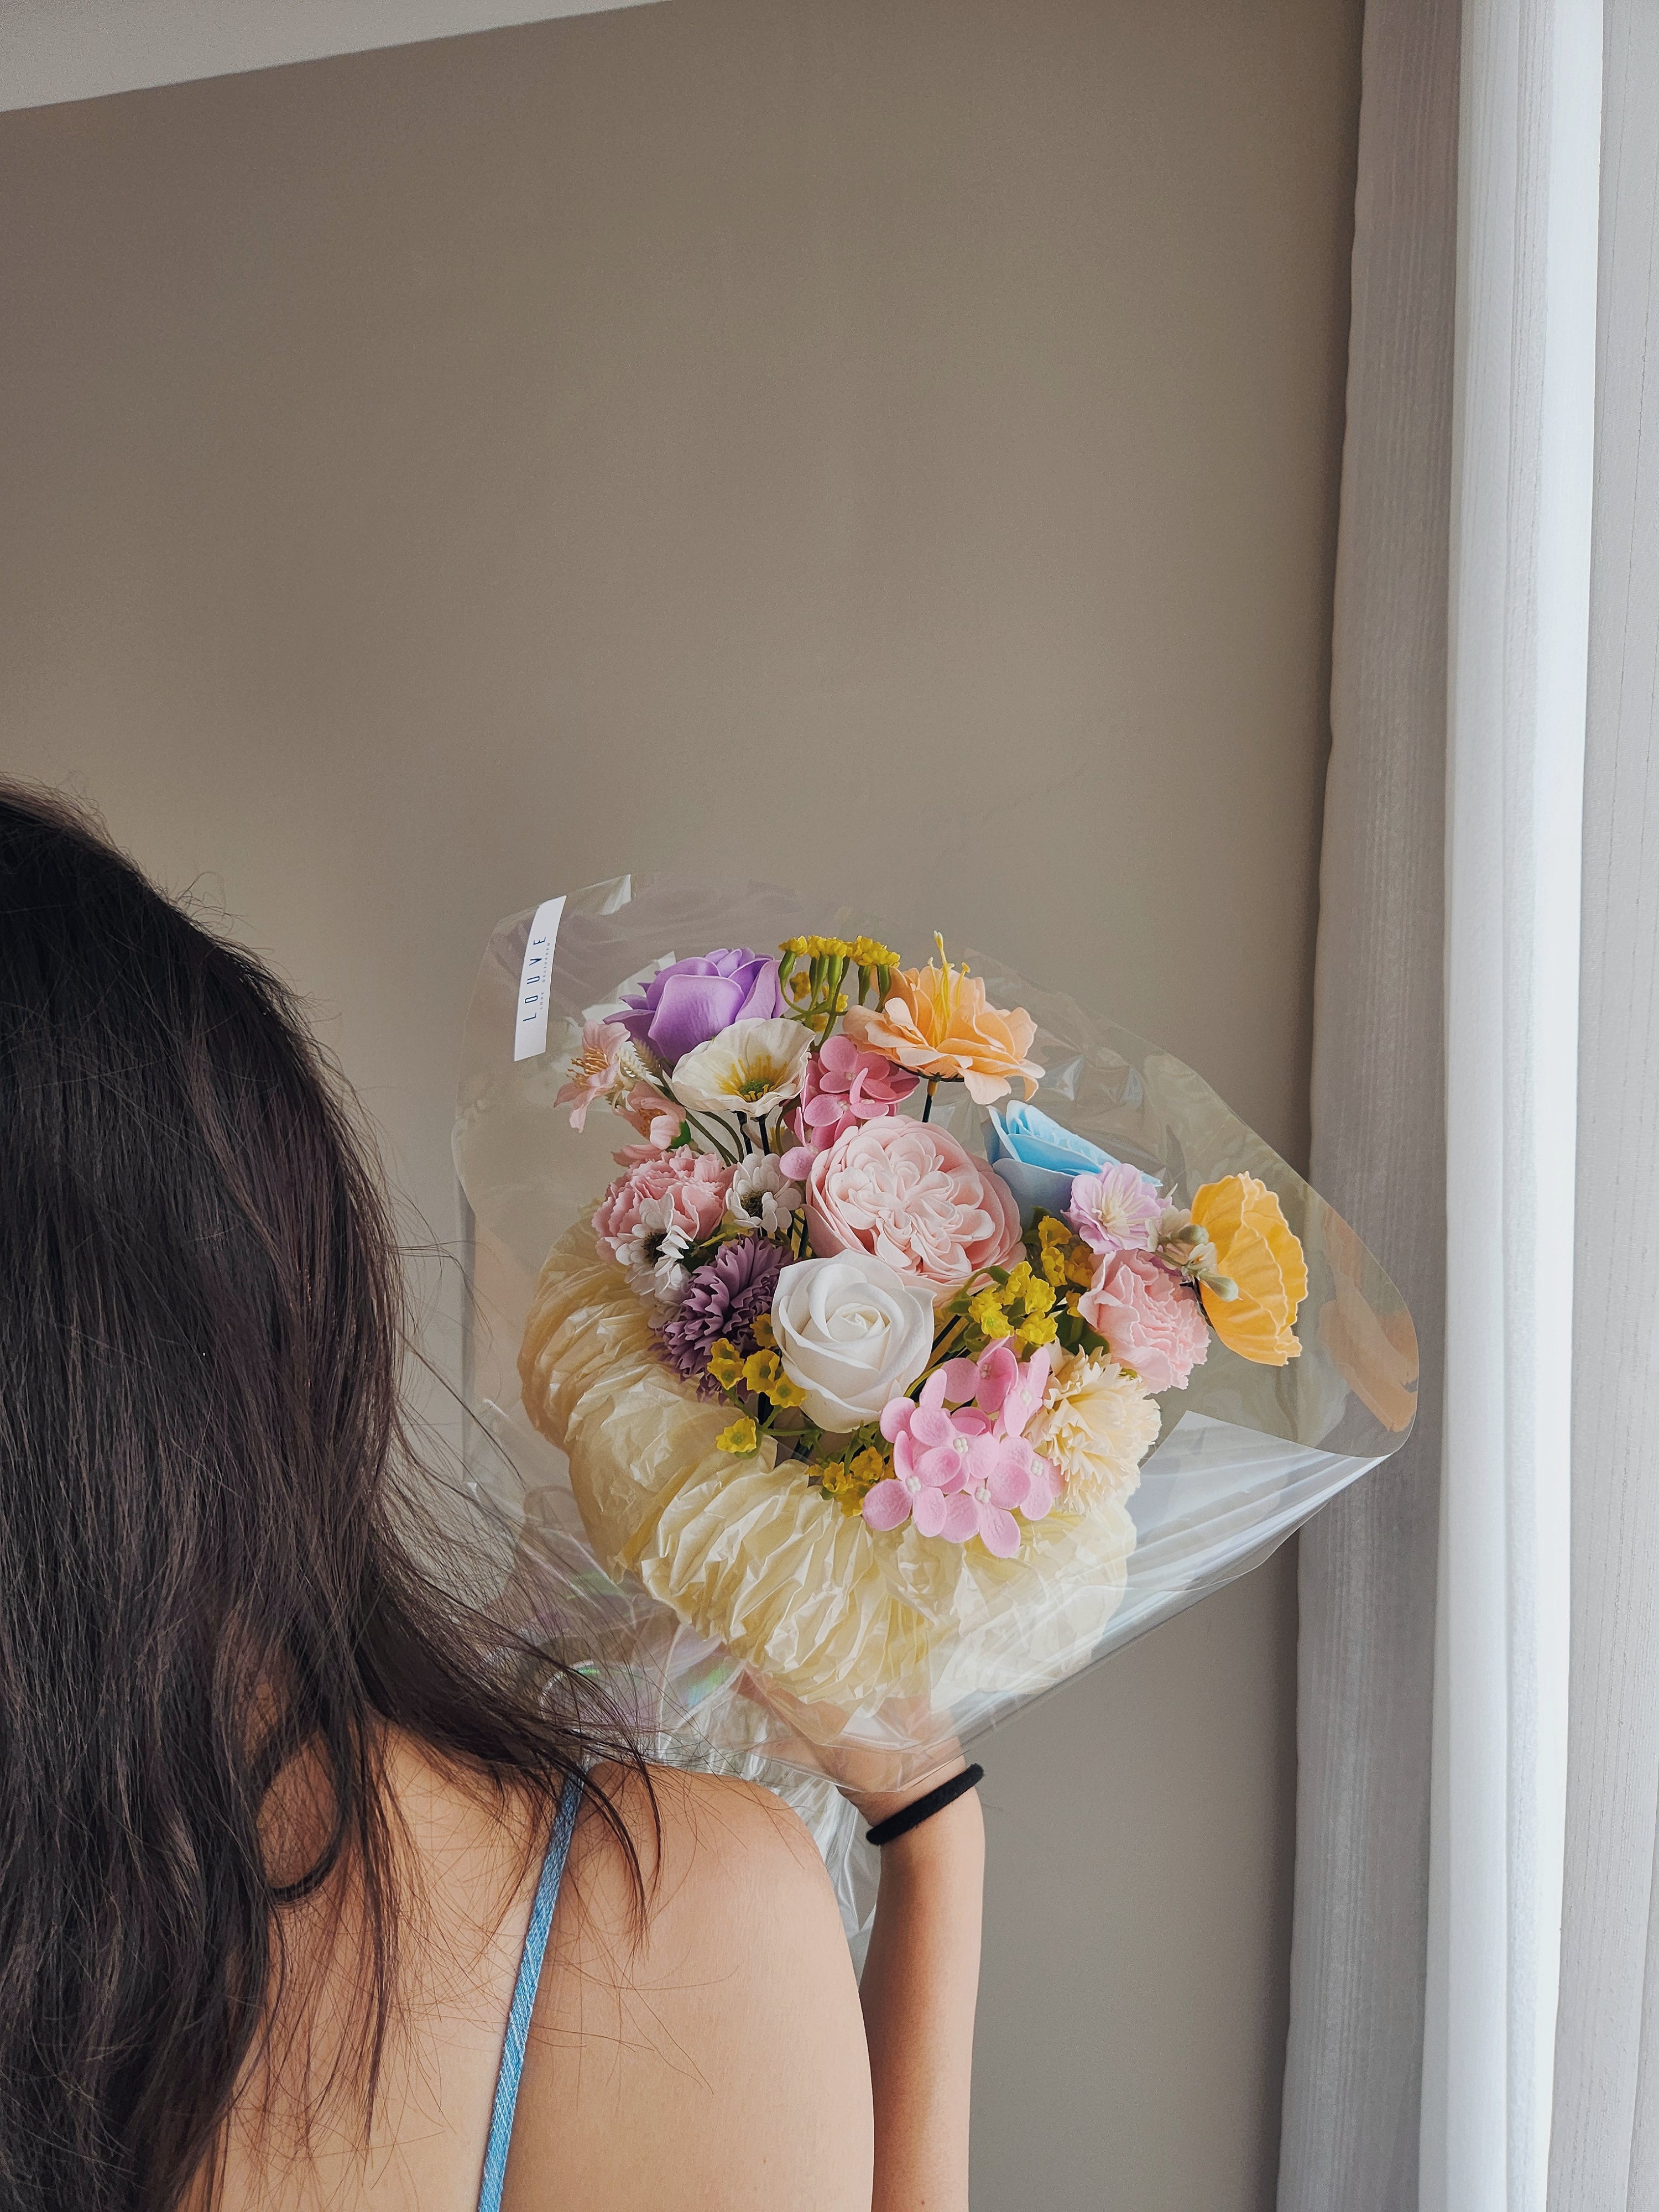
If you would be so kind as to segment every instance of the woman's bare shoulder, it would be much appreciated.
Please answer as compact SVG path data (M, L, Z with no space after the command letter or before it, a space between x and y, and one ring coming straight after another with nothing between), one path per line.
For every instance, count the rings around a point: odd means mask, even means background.
M768 1791L744 1782L653 1770L651 1803L640 1778L601 1770L638 1859L647 1903L640 1914L626 1851L592 1804L580 1820L546 1962L515 2126L507 2212L580 2203L592 2212L792 2206L804 2212L866 2212L871 2198L871 2089L856 1984L832 1893L817 1850L798 1818Z

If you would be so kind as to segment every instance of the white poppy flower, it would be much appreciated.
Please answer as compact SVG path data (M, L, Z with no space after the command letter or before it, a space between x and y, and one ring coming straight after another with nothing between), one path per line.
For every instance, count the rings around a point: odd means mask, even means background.
M675 1097L693 1110L763 1115L799 1095L813 1039L803 1024L787 1017L741 1019L684 1055L676 1064L672 1079Z

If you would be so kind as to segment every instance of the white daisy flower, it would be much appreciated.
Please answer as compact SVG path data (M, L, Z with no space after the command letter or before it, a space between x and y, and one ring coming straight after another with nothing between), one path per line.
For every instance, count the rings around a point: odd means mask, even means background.
M734 1170L726 1200L726 1218L736 1226L776 1237L785 1237L804 1203L804 1187L786 1176L779 1158L769 1154L752 1154L741 1161Z

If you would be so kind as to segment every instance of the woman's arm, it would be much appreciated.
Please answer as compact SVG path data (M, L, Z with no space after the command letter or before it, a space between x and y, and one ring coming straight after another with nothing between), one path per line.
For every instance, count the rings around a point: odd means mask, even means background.
M860 1992L870 2060L874 2122L873 2212L968 2212L970 2063L980 1957L984 1840L978 1794L972 1790L882 1849L878 1901ZM859 1799L860 1811L872 1822L884 1819L922 1792L916 1788L900 1796Z

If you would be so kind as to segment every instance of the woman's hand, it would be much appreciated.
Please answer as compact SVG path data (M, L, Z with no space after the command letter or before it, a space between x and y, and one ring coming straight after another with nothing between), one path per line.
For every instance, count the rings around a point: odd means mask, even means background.
M889 1745L832 1733L845 1717L835 1708L806 1706L774 1686L746 1674L739 1681L738 1693L767 1713L771 1725L758 1748L788 1765L817 1770L842 1792L872 1826L962 1770L966 1761L954 1733L924 1698L890 1698L881 1709L878 1718L895 1740Z

